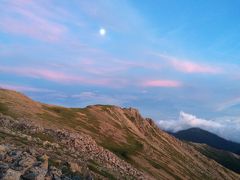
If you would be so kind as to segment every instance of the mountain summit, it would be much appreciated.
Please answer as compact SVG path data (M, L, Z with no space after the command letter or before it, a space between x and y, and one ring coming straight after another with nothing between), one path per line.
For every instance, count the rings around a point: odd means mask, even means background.
M1 174L1 178L9 178L9 176L28 178L49 178L72 179L76 178L83 179L235 179L240 179L239 175L223 167L214 161L209 159L200 153L192 146L177 139L158 128L152 119L143 118L137 109L131 108L121 108L116 106L104 105L94 105L83 108L68 108L36 102L18 92L2 89L0 91L0 139L1 145L0 149L2 160L4 164Z

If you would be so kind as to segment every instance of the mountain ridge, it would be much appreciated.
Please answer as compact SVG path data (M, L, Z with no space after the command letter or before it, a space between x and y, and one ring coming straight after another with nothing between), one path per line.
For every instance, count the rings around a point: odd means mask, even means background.
M102 179L112 177L119 179L129 176L129 178L138 179L184 179L188 178L193 179L240 179L239 175L223 167L214 161L207 158L197 151L190 145L180 141L161 130L157 126L152 119L142 117L138 110L131 108L121 108L116 106L102 105L92 105L85 108L68 108L36 102L14 91L4 90L0 90L0 111L3 115L1 132L4 136L4 129L10 134L7 142L2 138L0 139L2 144L10 142L18 147L14 134L19 133L25 138L21 146L25 146L24 143L31 144L35 148L40 146L47 154L51 159L53 155L62 158L56 154L60 153L70 161L75 159L70 157L75 156L81 159L77 152L86 157L85 162L91 173ZM83 145L87 143L86 150L93 156L89 157L79 151L78 143ZM52 147L50 154L45 146L54 146L57 144L64 149L59 152ZM61 136L67 138L62 142L58 137L58 131ZM68 150L63 150L70 147L72 155L67 157ZM93 140L85 142L85 135ZM12 123L6 123L8 118ZM99 161L99 157L103 157L103 160ZM118 162L122 162L122 165L118 166ZM28 141L28 139L33 139L33 141ZM107 152L102 155L101 152ZM100 149L96 151L93 149Z
M190 128L188 129L179 131L175 133L170 133L173 135L178 138L182 140L190 141L198 143L204 143L215 148L224 150L232 152L237 154L240 155L240 143L235 142L228 140L225 139L215 134L208 131L204 130L200 128Z

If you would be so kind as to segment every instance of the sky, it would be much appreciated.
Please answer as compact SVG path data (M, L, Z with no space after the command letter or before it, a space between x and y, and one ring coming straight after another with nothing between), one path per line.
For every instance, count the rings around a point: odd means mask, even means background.
M83 107L90 104L111 104L126 107L137 107L145 117L150 117L159 122L162 127L167 129L169 124L162 125L162 121L182 123L182 118L192 116L201 120L217 122L221 120L224 125L231 123L239 125L240 89L240 32L240 1L236 0L208 1L184 0L150 0L146 1L124 0L94 0L88 1L70 0L1 0L0 7L0 86L4 88L13 89L24 93L37 101L71 107ZM240 138L240 126L236 131ZM188 127L190 123L183 122L188 125L180 127ZM219 130L219 125L214 128Z

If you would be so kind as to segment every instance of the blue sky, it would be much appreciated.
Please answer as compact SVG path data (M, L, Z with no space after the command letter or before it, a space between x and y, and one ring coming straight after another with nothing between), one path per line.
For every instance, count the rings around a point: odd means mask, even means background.
M220 117L238 117L240 113L238 109L240 101L240 69L239 65L240 49L240 2L236 0L221 0L202 1L188 0L183 1L171 0L150 0L146 1L124 0L94 0L90 1L66 0L41 0L37 1L29 0L2 0L0 6L0 87L14 89L25 93L34 99L42 102L74 107L81 107L91 104L112 104L127 107L131 106L139 109L146 116L159 120L177 119L182 111L207 119L216 119ZM107 33L100 35L99 29L104 29Z

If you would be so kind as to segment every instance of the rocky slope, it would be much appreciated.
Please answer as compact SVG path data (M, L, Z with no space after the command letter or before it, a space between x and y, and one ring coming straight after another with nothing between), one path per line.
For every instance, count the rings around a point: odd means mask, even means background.
M32 124L24 120L17 121L10 117L0 114L0 124L2 125L0 129L2 148L3 157L11 154L11 151L6 154L5 150L12 146L16 149L22 149L26 148L32 150L38 154L42 152L51 158L50 160L55 164L57 162L63 162L70 165L74 163L78 166L91 168L88 172L94 171L92 173L93 175L95 170L98 173L108 177L113 177L113 175L120 178L125 177L128 179L136 178L137 179L152 179L129 164L119 158L109 151L97 145L95 141L90 136L80 133L76 133L64 130L46 128ZM23 175L27 172L28 173L30 166L26 169L18 168L20 166L18 158L16 161L11 161L10 167L14 170L18 169L17 173ZM86 170L82 172L79 170L79 177L86 175ZM43 176L43 170L38 170L42 173L35 173L36 176ZM48 166L46 165L44 177L48 172ZM25 153L23 149L19 155L20 157ZM61 172L64 167L62 167L58 170ZM9 157L3 159L8 161ZM24 161L26 157L20 159ZM31 161L33 166L35 161ZM8 172L7 174L1 176L8 176ZM49 167L50 169L57 167ZM51 169L49 173L51 174ZM37 157L30 157L33 158Z
M30 174L40 175L50 179L54 176L63 179L79 179L83 178L88 179L182 179L240 179L239 175L223 167L214 161L207 158L197 151L193 146L180 141L160 130L151 119L144 119L137 110L132 108L122 108L114 106L105 106L101 105L89 106L85 108L67 108L43 104L36 102L17 92L2 89L0 92L0 135L2 147L8 149L3 151L4 157L1 161L3 164L3 171L0 167L2 177L8 177L12 170L23 178L33 169L41 169L43 162L39 162L38 158L44 156L48 156L48 163L42 173L35 172ZM25 169L14 169L15 166L19 166L18 161L13 160L9 162L5 159L11 158L10 154L13 149L21 152L21 154L29 154L35 161ZM36 151L35 155L31 154L26 147ZM57 175L53 175L52 169L58 172Z

